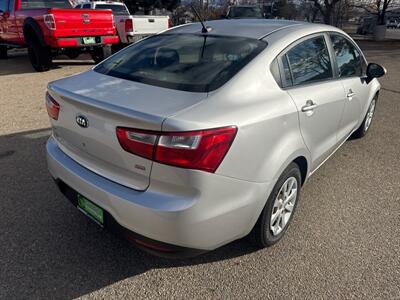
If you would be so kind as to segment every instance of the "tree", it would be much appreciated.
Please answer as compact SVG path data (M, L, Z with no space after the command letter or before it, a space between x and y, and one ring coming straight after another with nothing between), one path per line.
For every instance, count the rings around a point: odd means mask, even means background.
M372 14L378 15L377 16L377 24L380 25L385 25L386 21L386 13L388 8L395 5L400 5L400 1L398 0L363 0L359 1L354 1L353 7L361 8Z
M300 3L298 9L301 14L301 18L309 22L314 23L317 18L319 11L312 3L308 1L305 1Z
M281 17L285 19L295 19L299 16L299 11L294 3L290 1L286 0L280 0L275 2L275 12L276 16Z
M321 14L323 18L324 23L327 24L333 25L334 21L333 22L333 17L336 5L343 0L311 0L315 6Z

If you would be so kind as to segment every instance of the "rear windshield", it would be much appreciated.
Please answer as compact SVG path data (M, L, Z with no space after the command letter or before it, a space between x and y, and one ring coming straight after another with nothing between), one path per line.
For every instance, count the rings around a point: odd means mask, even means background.
M22 0L21 3L21 9L46 8L72 8L72 6L69 0Z
M94 70L100 73L147 84L179 90L195 92L207 92L217 89L229 80L250 61L266 47L266 42L248 38L187 34L160 34L143 40L119 52L98 66Z
M129 15L129 13L125 5L121 5L105 4L96 4L96 9L111 9L114 15Z

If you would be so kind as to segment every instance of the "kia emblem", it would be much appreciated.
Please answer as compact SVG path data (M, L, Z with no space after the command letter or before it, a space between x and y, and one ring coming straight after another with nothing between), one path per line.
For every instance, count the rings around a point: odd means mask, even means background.
M79 115L76 118L76 122L79 126L83 128L87 128L89 124L88 120L85 116Z

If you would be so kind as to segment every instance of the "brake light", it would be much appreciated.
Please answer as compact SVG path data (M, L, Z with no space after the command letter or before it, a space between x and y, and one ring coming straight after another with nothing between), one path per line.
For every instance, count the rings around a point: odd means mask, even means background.
M59 103L53 98L52 98L48 92L46 92L46 106L49 117L50 117L55 120L58 120L59 115L60 107Z
M147 131L132 129L122 128L118 127L116 131L119 142L122 148L126 151L145 158L149 159L153 159L154 148L158 135L155 133Z
M173 27L172 20L171 18L168 18L168 28L169 28Z
M126 19L125 22L125 32L133 32L133 20L131 19Z
M234 125L227 127L187 132L157 132L118 127L116 131L119 142L122 148L126 151L136 155L162 163L179 167L192 169L196 169L214 173L224 158L230 147L235 137L237 129Z
M48 29L53 30L57 29L56 28L56 25L54 15L52 14L47 14L43 16L45 25L46 25Z

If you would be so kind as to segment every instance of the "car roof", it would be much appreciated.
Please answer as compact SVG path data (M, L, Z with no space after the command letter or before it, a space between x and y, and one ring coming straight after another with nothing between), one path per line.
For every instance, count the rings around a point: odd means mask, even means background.
M209 32L210 35L219 35L230 36L245 37L257 39L261 39L267 36L277 32L284 34L295 31L300 31L304 30L305 32L316 31L314 32L323 31L336 31L337 28L323 24L317 24L305 22L284 20L264 19L226 19L222 20L205 21L206 27L212 28ZM172 28L165 33L201 33L202 28L200 22L181 25Z
M224 20L220 20L206 21L205 23L206 27L210 27L212 29L208 32L212 35L218 35L231 36L246 37L258 39L262 39L266 36L279 31L292 31L293 28L299 29L308 27L308 29L313 28L317 31L322 29L329 30L334 29L334 27L321 24L316 24L298 21L267 19L226 19ZM201 33L201 23L197 22L174 27L165 33Z

